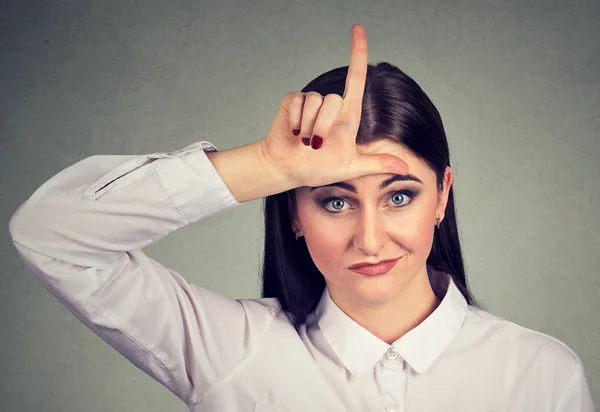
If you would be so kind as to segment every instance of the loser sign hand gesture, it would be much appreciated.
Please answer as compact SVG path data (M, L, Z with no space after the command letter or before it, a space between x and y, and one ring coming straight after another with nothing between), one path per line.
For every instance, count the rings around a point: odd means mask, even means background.
M306 186L314 187L359 177L365 175L385 173L408 174L408 166L401 158L388 154L369 155L357 153L356 138L361 118L362 102L366 81L368 53L365 31L361 25L355 24L352 28L352 45L350 63L343 97L336 94L329 94L324 97L316 92L303 93L298 91L291 92L284 97L267 136L261 142L261 160L267 167L280 173L295 187Z

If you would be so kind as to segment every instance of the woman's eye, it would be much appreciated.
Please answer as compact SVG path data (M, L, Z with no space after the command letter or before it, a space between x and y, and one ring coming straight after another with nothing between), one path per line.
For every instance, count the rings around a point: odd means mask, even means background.
M330 210L337 211L343 210L343 207L345 203L345 199L336 198L326 202L325 205L326 209ZM329 208L328 205L332 205Z
M399 193L394 193L390 198L393 204L397 206L405 205L405 201L407 203L410 201L411 197L404 193L397 192Z

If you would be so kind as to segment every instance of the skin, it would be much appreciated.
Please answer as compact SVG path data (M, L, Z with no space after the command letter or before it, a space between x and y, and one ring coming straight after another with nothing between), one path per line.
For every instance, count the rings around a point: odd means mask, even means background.
M446 167L443 190L438 190L435 173L419 158L400 144L387 138L359 147L362 153L388 153L399 157L407 162L411 174L421 180L423 184L412 181L397 181L382 189L378 186L394 174L378 174L365 176L344 181L355 186L357 193L338 187L320 186L312 192L310 187L296 188L297 207L292 216L293 228L304 236L312 259L324 277L332 299L349 317L387 343L392 343L420 323L435 310L439 303L431 287L426 270L426 260L432 247L436 217L443 218L453 177L450 167ZM359 262L376 262L401 257L397 264L385 275L369 276L355 273L348 267ZM393 194L406 189L412 189L418 193L414 198ZM331 197L339 198L323 206L319 201ZM332 215L328 210L338 213Z

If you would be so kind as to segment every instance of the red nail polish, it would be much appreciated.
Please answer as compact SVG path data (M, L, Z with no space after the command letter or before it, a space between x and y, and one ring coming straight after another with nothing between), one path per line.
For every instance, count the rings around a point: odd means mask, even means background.
M293 129L293 134L297 136L300 134L300 130L299 129L295 129L294 131Z
M310 144L310 139L308 138L302 138L302 141L305 146L309 146Z
M312 148L314 149L318 149L322 146L323 140L321 137L315 135L312 139Z

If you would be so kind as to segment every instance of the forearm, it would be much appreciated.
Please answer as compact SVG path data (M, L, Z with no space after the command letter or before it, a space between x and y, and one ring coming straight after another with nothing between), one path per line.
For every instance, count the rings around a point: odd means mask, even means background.
M271 167L261 158L261 141L257 141L246 145L226 150L214 152L207 152L207 156L237 201L241 203L279 193L292 189L294 185L280 173Z
M89 157L63 170L43 184L14 214L9 225L9 230L14 241L32 250L52 258L80 266L101 268L110 266L126 251L141 249L181 227L204 218L215 213L235 207L237 203L219 177L197 142L185 149L169 153L159 153L137 156L105 155ZM203 147L210 149L207 142Z

